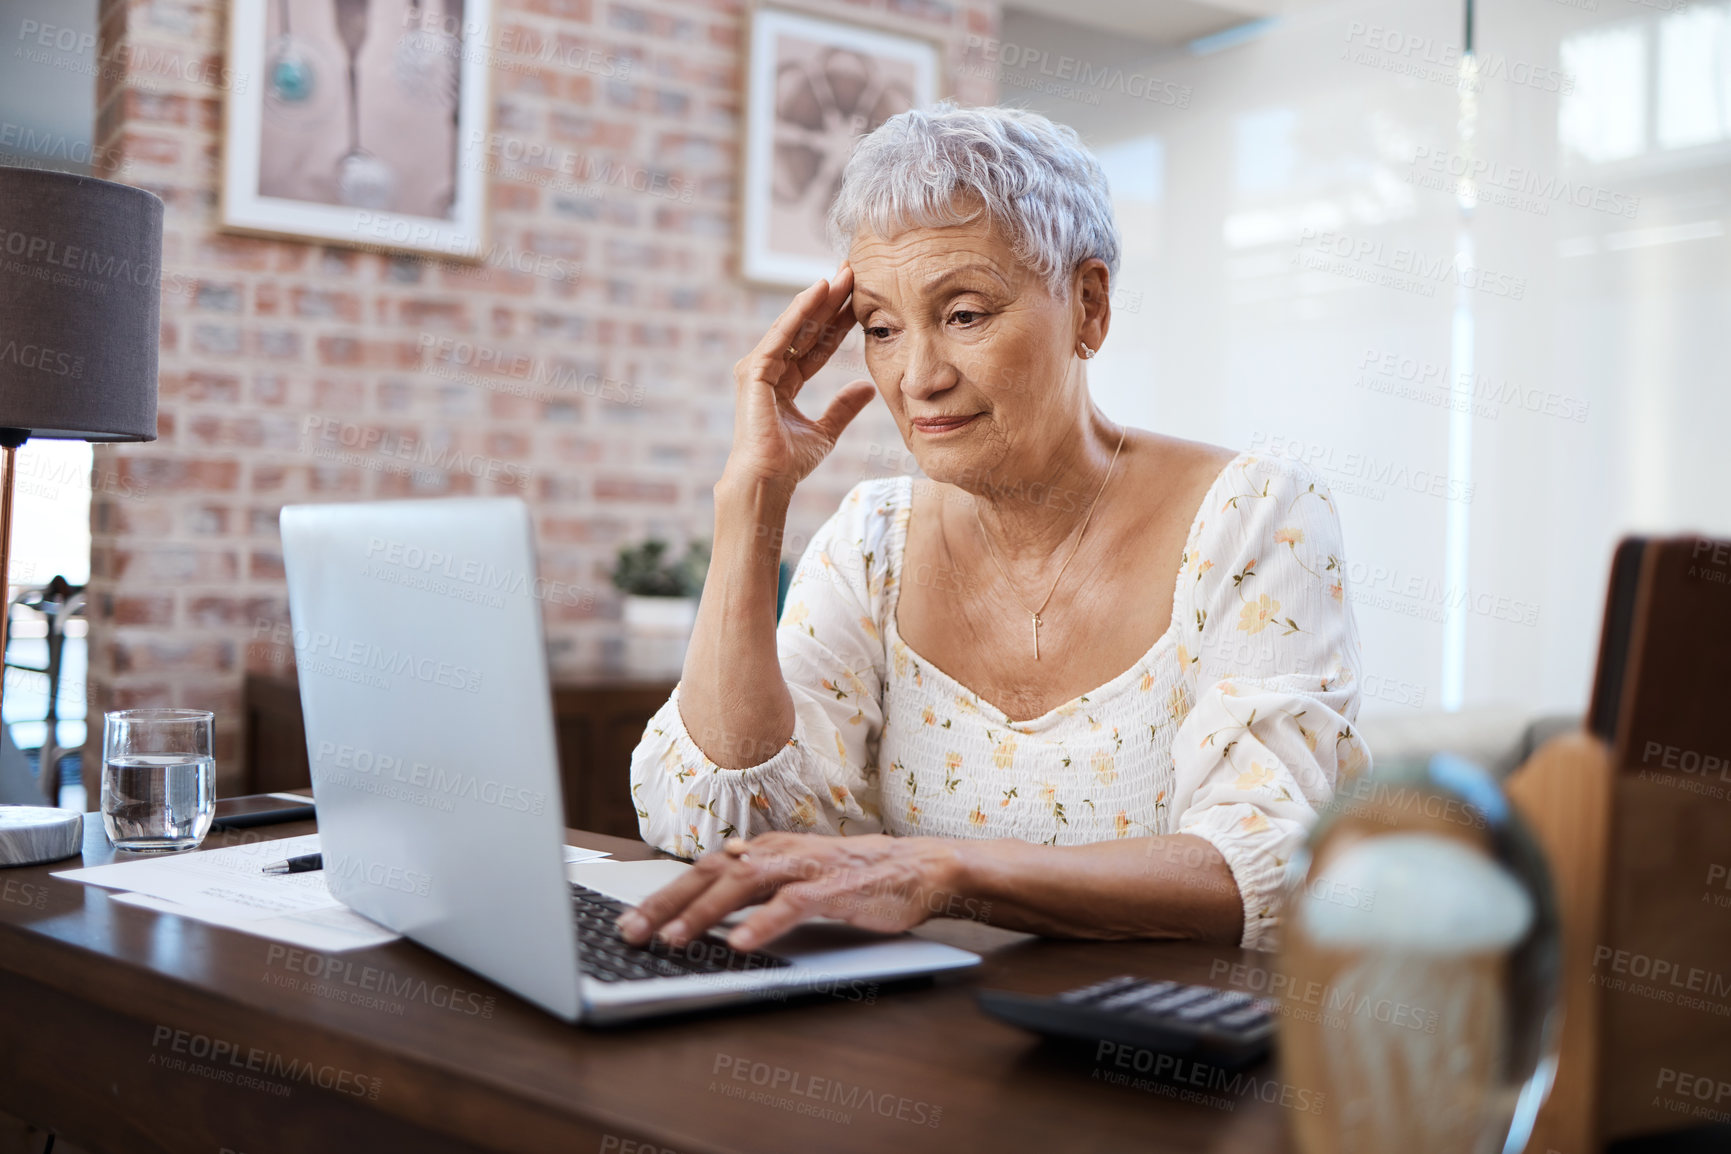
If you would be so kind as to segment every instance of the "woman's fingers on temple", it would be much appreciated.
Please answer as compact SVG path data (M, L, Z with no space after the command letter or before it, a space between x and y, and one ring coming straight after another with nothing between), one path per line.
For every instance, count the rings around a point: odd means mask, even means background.
M824 309L832 288L828 282L819 280L796 295L769 329L754 351L754 355L766 359L786 359L786 350L793 345L797 336L809 325L811 316Z
M830 281L818 283L827 286L827 291L819 294L805 306L788 347L799 352L798 363L804 375L809 377L846 334L851 324L851 274L845 267ZM820 359L812 363L814 356Z
M825 364L855 324L851 303L845 292L827 313L822 324L813 328L813 339L798 361L798 366L802 375L808 378Z
M830 353L819 348L828 332L834 327L829 318L839 315L837 301L846 302L848 288L838 283L819 281L795 297L750 356L754 376L768 381L779 396L788 401L796 397L806 381L827 358Z

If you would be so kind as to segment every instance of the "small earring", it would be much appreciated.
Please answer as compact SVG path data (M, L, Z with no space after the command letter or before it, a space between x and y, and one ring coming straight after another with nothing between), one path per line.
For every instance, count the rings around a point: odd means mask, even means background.
M1095 354L1095 350L1085 345L1082 345L1080 355L1084 359L1091 359Z

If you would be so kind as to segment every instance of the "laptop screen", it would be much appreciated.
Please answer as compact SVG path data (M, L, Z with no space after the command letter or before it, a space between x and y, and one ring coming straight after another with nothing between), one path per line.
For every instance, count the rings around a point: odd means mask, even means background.
M570 1020L580 1005L575 933L563 863L564 822L529 512L519 499L474 498L286 507L281 519L293 641L327 879L334 895L350 907Z

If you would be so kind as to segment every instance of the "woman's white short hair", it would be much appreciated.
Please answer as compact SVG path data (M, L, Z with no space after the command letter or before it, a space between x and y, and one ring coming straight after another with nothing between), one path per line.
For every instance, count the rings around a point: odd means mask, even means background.
M1074 130L1033 112L1010 108L959 108L946 101L928 110L913 110L895 116L856 143L827 223L830 241L843 254L860 232L891 238L908 228L960 226L985 214L1009 233L1016 256L1042 277L1055 296L1067 296L1070 276L1086 259L1100 258L1115 277L1120 259L1120 243L1104 171Z

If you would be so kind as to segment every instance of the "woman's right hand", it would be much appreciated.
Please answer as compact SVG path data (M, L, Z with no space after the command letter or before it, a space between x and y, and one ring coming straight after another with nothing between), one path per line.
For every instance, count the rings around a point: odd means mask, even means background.
M841 388L818 419L807 418L794 403L802 387L825 364L855 323L851 311L852 270L845 263L832 281L818 281L795 298L754 349L735 365L736 405L734 441L724 476L751 487L766 486L786 496L829 454L842 431L876 394L871 381L855 380Z

